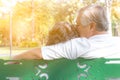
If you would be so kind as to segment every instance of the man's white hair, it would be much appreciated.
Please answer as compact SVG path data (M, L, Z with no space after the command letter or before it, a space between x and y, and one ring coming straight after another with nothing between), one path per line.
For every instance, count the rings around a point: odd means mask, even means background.
M106 9L104 7L97 5L91 5L80 9L77 16L76 21L79 26L79 22L80 24L81 22L82 26L86 26L92 22L95 22L96 24L96 30L99 31L107 31L109 26L109 21L107 15Z

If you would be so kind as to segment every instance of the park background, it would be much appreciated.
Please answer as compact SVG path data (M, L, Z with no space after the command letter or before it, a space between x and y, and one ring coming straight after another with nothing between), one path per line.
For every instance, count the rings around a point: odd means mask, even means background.
M108 15L109 14L111 19L110 23L111 22L112 35L116 36L120 36L120 0L0 0L0 59L7 59L13 55L17 53L20 53L27 50L31 48L44 46L46 42L49 29L51 29L56 22L62 21L66 21L72 24L74 24L74 20L76 16L77 10L84 6L92 4L99 4L103 6L107 6L105 7L109 9Z

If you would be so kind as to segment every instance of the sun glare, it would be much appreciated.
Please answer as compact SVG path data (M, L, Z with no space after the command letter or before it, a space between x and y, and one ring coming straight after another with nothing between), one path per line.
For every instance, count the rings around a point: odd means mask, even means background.
M10 8L16 5L17 1L18 0L3 0L1 1L3 5L4 6L7 8Z
M2 6L0 7L0 11L2 11L4 13L9 13L11 11L12 7L16 5L17 1L18 0L1 0Z

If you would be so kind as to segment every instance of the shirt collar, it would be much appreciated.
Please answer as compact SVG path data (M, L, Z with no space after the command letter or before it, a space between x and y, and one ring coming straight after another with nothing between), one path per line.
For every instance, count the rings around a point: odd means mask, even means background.
M106 33L107 34L103 34L95 35L89 38L90 39L96 38L100 38L105 37L103 38L108 37L112 37L110 34Z

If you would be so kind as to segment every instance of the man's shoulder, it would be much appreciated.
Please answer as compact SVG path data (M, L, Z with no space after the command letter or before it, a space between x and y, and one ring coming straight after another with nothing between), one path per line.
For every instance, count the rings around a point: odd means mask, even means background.
M85 42L89 42L89 39L82 37L84 38L76 38L69 40L72 42L79 43L80 42L84 43Z

